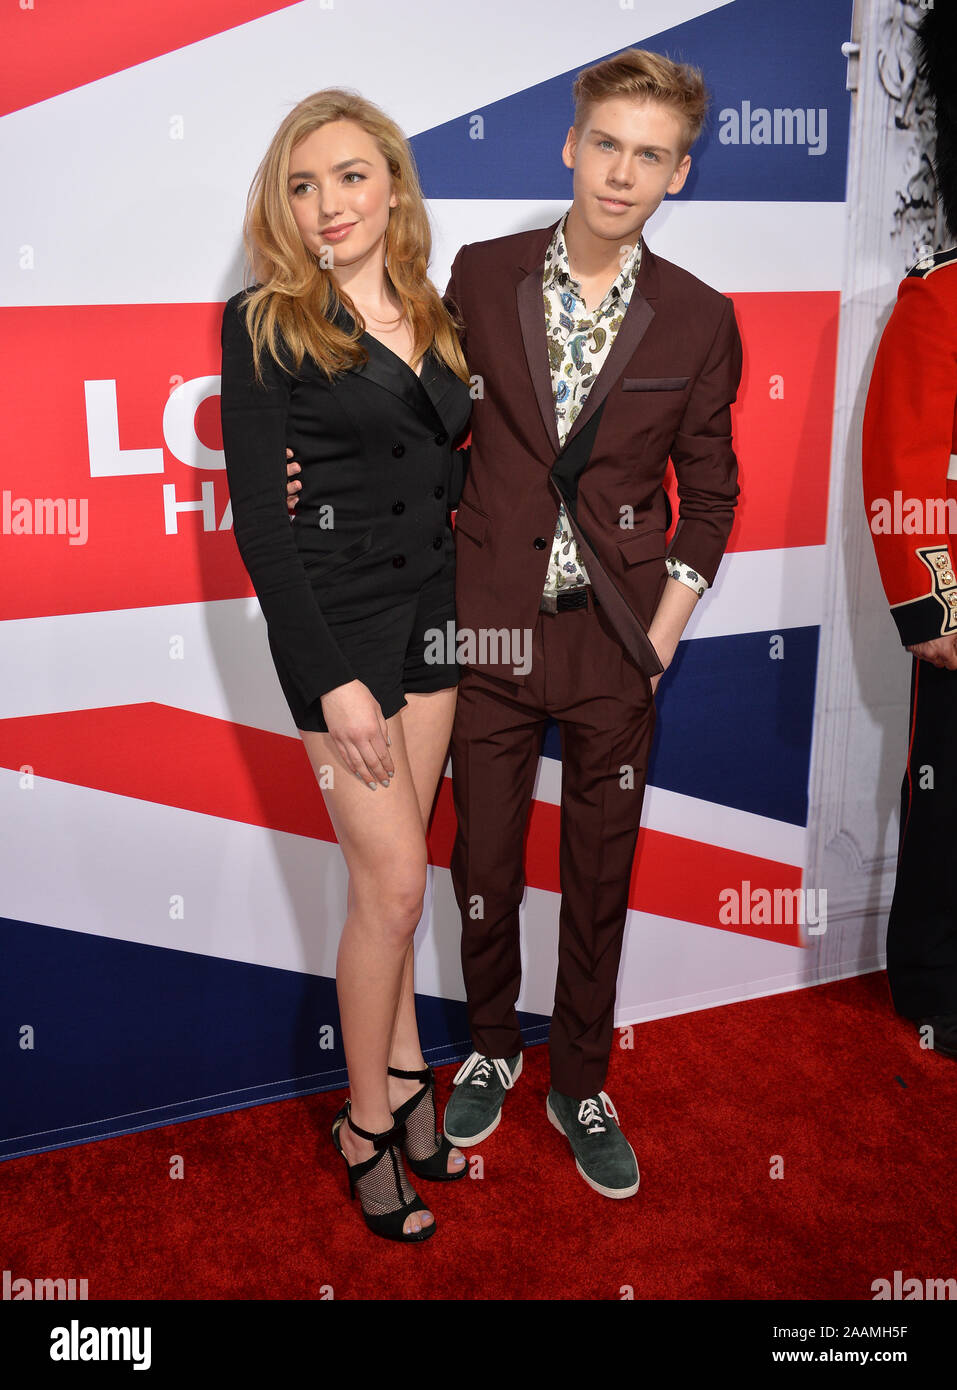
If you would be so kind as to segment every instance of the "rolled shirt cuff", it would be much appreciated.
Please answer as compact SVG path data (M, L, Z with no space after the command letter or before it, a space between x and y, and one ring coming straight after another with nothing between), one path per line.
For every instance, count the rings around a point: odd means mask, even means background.
M669 556L665 562L669 577L683 583L692 588L699 597L703 595L709 584L699 573L673 556Z

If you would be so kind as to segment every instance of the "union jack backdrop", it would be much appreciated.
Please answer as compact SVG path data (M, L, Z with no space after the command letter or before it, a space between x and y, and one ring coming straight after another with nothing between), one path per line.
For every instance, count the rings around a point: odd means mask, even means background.
M807 944L823 908L804 887L817 648L824 603L824 553L845 209L849 105L841 46L848 36L852 0L643 0L583 8L577 0L418 0L406 7L375 0L169 0L156 10L113 0L53 0L31 11L5 6L0 36L9 64L1 123L5 176L0 518L0 748L3 1067L0 1157L19 1155L345 1083L333 972L347 889L345 865L269 659L264 623L233 539L218 409L221 306L243 283L241 224L248 183L280 119L301 97L324 86L353 86L393 115L412 142L433 224L432 280L442 292L459 245L553 222L571 202L571 175L560 160L576 72L625 47L646 46L703 67L714 102L687 184L647 225L648 245L733 298L744 346L744 376L734 418L742 494L728 552L663 681L620 977L619 1024L795 987L808 979ZM459 921L447 869L455 822L446 778L430 835L432 879L416 950L425 1056L437 1064L470 1052L459 958ZM554 727L545 740L527 840L523 1012L529 1041L544 1040L553 999L558 919L559 747Z

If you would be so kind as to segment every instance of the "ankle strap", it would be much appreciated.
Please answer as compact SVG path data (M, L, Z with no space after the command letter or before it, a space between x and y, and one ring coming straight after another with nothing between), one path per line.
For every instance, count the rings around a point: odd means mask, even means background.
M423 1083L427 1083L432 1077L432 1069L428 1064L423 1070L402 1070L389 1066L387 1069L389 1075L397 1078L413 1080L417 1080Z
M373 1143L376 1149L385 1149L394 1141L396 1134L396 1125L392 1126L389 1130L379 1133L368 1132L356 1125L352 1118L350 1101L347 1107L346 1120L351 1130L361 1137Z

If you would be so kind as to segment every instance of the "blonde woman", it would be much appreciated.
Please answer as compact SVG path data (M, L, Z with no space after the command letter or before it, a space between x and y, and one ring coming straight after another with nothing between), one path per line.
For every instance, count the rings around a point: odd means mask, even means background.
M453 650L435 654L424 634L454 621L454 546L449 521L455 445L467 430L471 404L467 372L454 325L426 274L432 239L411 152L395 122L356 93L330 88L300 101L278 128L252 183L243 230L255 285L228 300L223 317L222 413L223 437L236 540L264 613L276 673L324 796L349 872L348 910L339 945L336 978L350 1095L332 1130L369 1229L392 1240L421 1241L435 1233L434 1217L417 1196L404 1170L438 1181L464 1176L465 1157L437 1132L433 1077L422 1056L414 1008L413 935L422 911L427 866L426 831L449 743L459 674ZM291 524L286 505L286 446L301 463L298 515Z

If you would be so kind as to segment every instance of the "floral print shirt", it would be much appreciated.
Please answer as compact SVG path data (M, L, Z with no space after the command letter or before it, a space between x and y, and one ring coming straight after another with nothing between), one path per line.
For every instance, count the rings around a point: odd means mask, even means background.
M543 280L544 315L559 440L562 445L587 398L591 385L603 366L627 308L641 261L641 238L622 261L620 272L599 305L587 311L579 283L571 275L564 237L567 209L546 251ZM543 593L549 597L590 582L576 545L562 504L559 508ZM666 562L670 576L693 587L700 596L708 586L707 581L672 556Z

